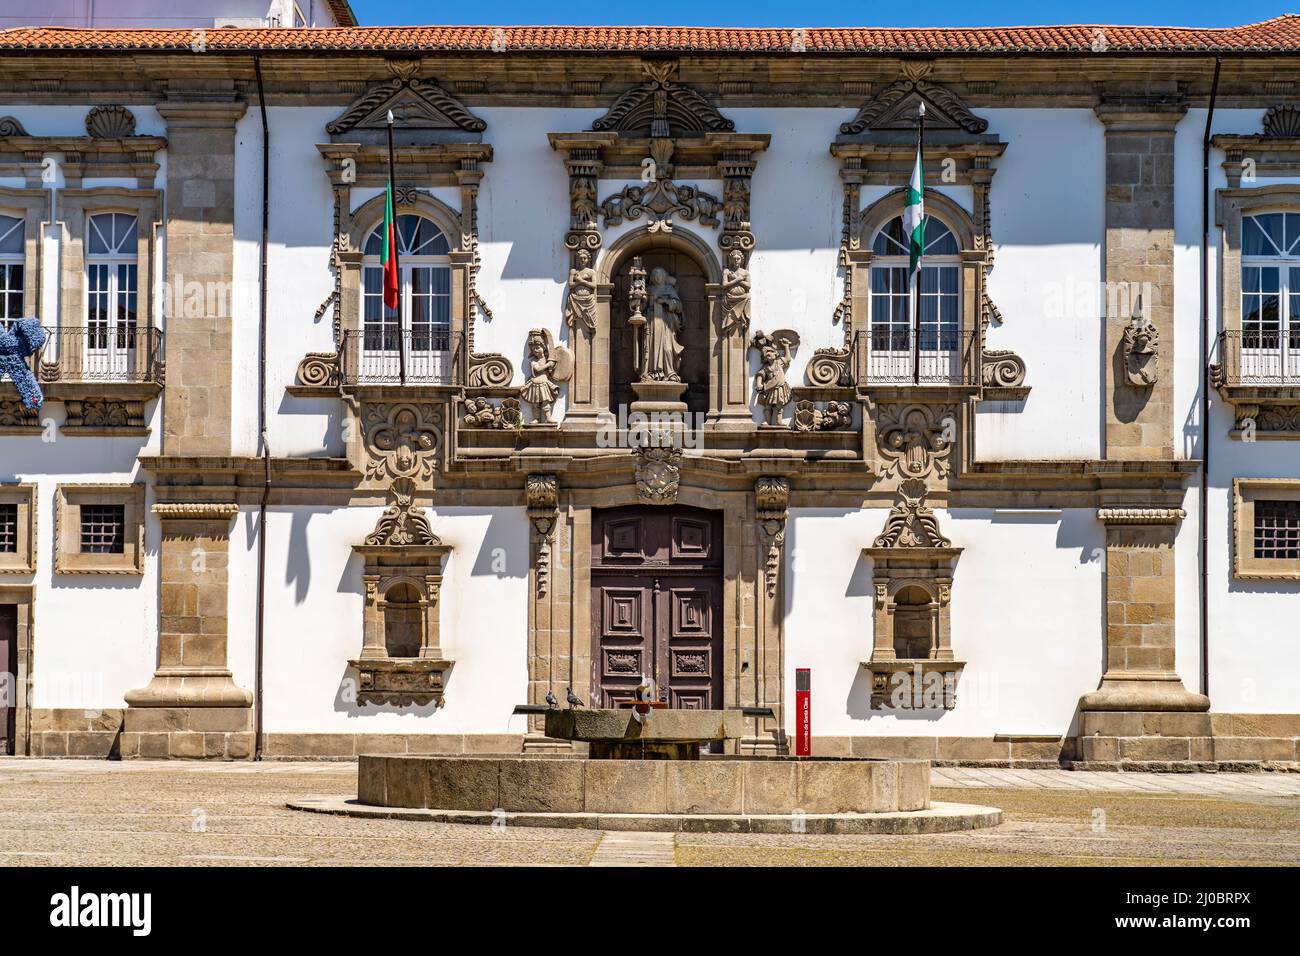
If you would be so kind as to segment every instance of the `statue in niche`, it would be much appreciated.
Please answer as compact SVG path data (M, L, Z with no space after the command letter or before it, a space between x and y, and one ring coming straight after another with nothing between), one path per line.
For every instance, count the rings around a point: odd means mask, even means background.
M573 355L566 347L553 345L548 332L543 329L534 329L528 335L528 370L530 374L520 391L521 398L533 406L533 424L551 424L551 413L560 393L559 383L566 381L571 377L573 369Z
M728 257L728 266L723 271L722 289L723 293L721 329L724 335L736 330L742 336L746 333L751 317L751 283L749 270L745 266L744 254L739 250L732 249Z
M657 381L680 382L680 361L684 349L678 338L683 326L683 304L674 278L662 267L655 267L651 272L646 294L648 315L645 330L645 349L641 381Z
M790 330L780 330L771 336L761 331L754 336L752 347L758 351L760 356L760 368L755 377L755 390L759 404L765 407L767 426L780 426L780 414L791 399L792 388L786 377L786 373L791 363L793 350L799 345L798 334Z
M570 269L568 281L569 287L564 318L570 328L580 326L589 333L594 333L596 326L597 277L595 269L591 267L591 255L587 249L579 249L576 255L576 266Z

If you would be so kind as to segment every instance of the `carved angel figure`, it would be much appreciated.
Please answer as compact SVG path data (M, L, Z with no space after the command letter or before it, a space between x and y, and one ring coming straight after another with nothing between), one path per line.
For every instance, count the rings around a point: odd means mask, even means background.
M721 329L724 335L737 329L742 336L746 333L751 317L751 283L749 270L744 266L744 256L740 250L732 250L728 257L728 267L723 270L722 290L723 294Z
M564 317L566 323L570 328L580 326L590 333L594 333L596 325L597 276L595 269L591 267L591 255L587 249L579 249L576 255L577 266L570 269L568 281L569 287Z
M533 424L550 423L551 412L560 392L559 383L568 380L572 372L572 354L562 346L552 346L549 335L545 330L535 329L530 332L528 340L528 370L530 374L523 386L520 394L522 399L532 405L534 411Z
M760 368L755 377L755 390L759 403L765 407L768 426L778 426L781 412L791 399L792 389L785 374L791 364L792 350L798 344L793 332L778 332L774 337L760 331L754 337L752 345L760 354Z

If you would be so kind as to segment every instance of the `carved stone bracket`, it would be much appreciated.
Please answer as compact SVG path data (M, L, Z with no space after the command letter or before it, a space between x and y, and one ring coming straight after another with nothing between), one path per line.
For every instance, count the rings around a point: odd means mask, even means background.
M816 351L805 367L805 378L808 385L820 387L832 386L849 387L853 385L851 366L851 354L849 349L821 348Z
M513 378L514 372L511 362L503 355L496 353L470 353L467 386L474 387L498 388L508 386Z
M558 476L551 474L531 474L526 477L525 487L528 517L537 542L536 573L535 577L537 597L544 597L548 593L552 554L552 546L557 530L559 518Z
M786 525L788 514L790 488L788 479L777 476L760 476L755 483L756 516L761 534L767 546L764 561L764 572L767 597L774 599L780 575L782 550L784 546Z
M1024 386L1026 371L1025 362L1011 350L986 350L981 356L982 383L985 388L1003 390L1012 389L1028 391Z
M339 368L339 352L310 352L299 363L296 374L296 384L305 387L337 387L340 381Z

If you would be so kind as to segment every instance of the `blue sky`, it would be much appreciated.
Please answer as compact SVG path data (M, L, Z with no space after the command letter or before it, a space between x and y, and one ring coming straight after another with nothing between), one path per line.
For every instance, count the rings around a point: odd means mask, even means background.
M532 24L681 25L777 27L852 26L982 26L1078 23L1172 25L1222 27L1262 21L1296 9L1282 0L1237 0L1231 3L1192 0L1137 3L1106 0L1067 3L1060 0L1011 0L995 5L935 1L927 4L848 3L827 1L798 3L757 0L728 4L665 0L629 2L625 0L588 5L528 0L491 0L474 4L442 4L419 0L350 0L359 20L363 25L440 24L528 25Z

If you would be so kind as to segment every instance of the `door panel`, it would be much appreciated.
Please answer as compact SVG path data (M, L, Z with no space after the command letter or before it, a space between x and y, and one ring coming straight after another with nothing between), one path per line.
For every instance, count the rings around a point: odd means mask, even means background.
M721 682L721 521L718 513L688 508L630 507L593 513L592 562L592 706L612 707L631 699L643 675L652 676L671 707L710 709L722 707Z
M0 677L0 754L9 755L14 754L16 719L17 671L17 604L0 604L0 669L5 676Z

